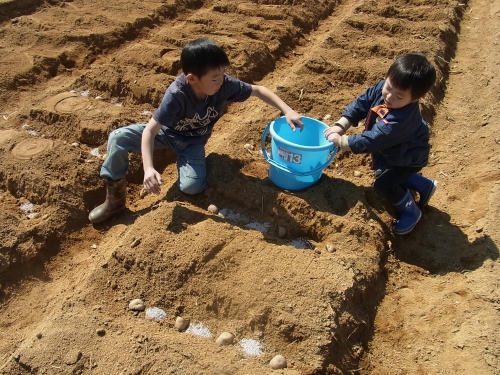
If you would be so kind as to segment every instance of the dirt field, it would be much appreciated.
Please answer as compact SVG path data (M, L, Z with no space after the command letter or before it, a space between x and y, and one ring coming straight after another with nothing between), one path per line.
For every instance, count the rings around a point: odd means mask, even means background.
M499 259L500 139L497 120L500 97L500 1L404 0L385 1L351 0L221 0L109 1L78 0L0 0L0 374L309 374L382 375L411 374L500 374L500 264ZM179 69L179 53L188 40L208 36L226 49L232 65L227 72L243 80L267 86L301 114L333 124L347 104L382 77L398 53L425 52L438 69L438 83L420 105L432 131L431 160L423 174L439 181L438 189L413 233L396 238L391 232L395 211L374 193L368 156L338 154L315 185L303 191L286 191L275 186L268 176L269 166L260 151L260 138L267 124L281 114L255 98L229 107L207 145L208 189L198 196L186 196L177 189L175 155L169 152L155 153L155 164L164 179L162 195L142 197L142 166L140 156L131 155L127 199L128 209L109 222L91 226L87 213L104 200L104 182L98 177L110 131L122 125L147 122ZM275 355L285 356L288 368L274 371L268 364ZM223 331L234 334L234 344L221 346L215 341ZM174 327L177 315L191 320L188 328L181 332ZM148 311L131 311L129 301L142 298ZM206 209L213 203L225 214L219 217ZM158 320L146 316L165 312Z

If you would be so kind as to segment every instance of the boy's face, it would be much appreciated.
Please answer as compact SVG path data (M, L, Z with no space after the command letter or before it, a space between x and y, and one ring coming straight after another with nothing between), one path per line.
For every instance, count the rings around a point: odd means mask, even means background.
M391 82L389 77L387 78L384 85L382 89L382 94L385 104L388 108L395 109L401 108L405 106L414 101L411 96L410 90L403 91L394 87Z
M223 82L225 69L224 67L218 67L220 68L211 69L204 75L202 77L198 77L191 73L187 74L187 78L190 85L193 90L198 98L204 98L208 96L214 95L220 88Z

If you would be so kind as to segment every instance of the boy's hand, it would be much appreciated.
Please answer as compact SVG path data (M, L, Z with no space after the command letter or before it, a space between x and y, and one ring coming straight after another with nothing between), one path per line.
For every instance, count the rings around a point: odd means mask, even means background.
M328 128L330 129L326 129L324 133L326 139L334 144L337 148L340 147L340 143L341 135L336 132L331 129L333 128Z
M325 137L326 139L331 134L336 133L340 135L346 134L344 133L346 132L344 128L344 127L341 126L337 124L334 124L334 125L328 128L324 131Z
M269 104L278 109L285 115L287 122L294 132L298 126L302 130L304 126L301 120L301 116L292 109L281 99L274 93L267 88L263 86L257 85L251 85L252 89L251 96L257 97L266 103Z
M144 188L148 193L153 194L160 194L161 190L162 179L160 174L153 168L144 171L144 178L143 182Z
M296 112L292 110L285 114L286 120L289 125L294 132L298 126L299 129L300 127L300 131L302 131L304 127L304 125L301 120L301 115L300 115Z

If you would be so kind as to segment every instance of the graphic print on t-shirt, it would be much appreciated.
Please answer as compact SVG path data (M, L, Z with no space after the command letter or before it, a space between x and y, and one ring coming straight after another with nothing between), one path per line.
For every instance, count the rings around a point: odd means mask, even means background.
M189 132L190 130L199 129L195 132L200 135L205 134L208 130L207 125L209 125L213 119L217 118L219 114L214 107L208 107L206 115L202 119L199 114L200 113L196 113L194 117L190 119L185 118L180 120L175 127L175 130L182 132Z

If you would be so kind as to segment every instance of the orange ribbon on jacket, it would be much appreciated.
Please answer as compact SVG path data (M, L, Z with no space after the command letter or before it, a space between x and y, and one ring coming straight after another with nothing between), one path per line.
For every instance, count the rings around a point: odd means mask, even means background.
M385 104L381 104L370 109L370 111L365 121L365 130L371 130L371 127L369 127L370 120L373 113L377 114L385 124L389 123L385 118L388 113L389 113L389 109Z
M381 121L382 121L386 124L390 123L385 119L385 118L388 113L389 113L389 109L385 104L381 104L370 109L369 113L366 118L365 123L365 130L370 130L373 125L369 127L370 120L373 113L374 113L380 117ZM371 154L371 161L370 165L373 170L374 162L374 156L372 152Z

